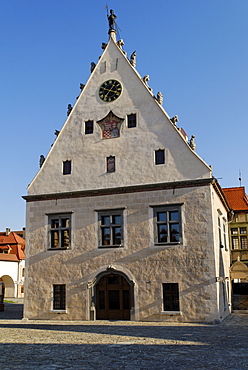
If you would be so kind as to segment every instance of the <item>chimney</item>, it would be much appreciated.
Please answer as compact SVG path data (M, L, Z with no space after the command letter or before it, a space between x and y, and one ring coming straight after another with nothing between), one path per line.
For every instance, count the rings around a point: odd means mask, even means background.
M10 233L10 228L6 228L6 235L7 237Z
M22 236L24 240L26 236L26 231L25 227L22 228L23 232L23 236Z

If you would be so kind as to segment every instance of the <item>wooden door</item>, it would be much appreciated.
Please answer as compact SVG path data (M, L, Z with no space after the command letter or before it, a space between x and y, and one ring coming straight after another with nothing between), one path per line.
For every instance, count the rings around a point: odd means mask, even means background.
M109 274L102 277L96 287L96 318L100 320L130 320L130 286L127 281L123 276L116 274Z

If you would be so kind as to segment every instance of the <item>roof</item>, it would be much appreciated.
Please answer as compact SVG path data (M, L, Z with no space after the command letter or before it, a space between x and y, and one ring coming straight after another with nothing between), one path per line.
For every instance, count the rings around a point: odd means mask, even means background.
M224 188L222 189L226 197L231 208L235 211L244 211L248 210L248 198L245 192L245 188L243 187L235 187L231 188Z
M14 232L10 232L9 235L6 235L6 232L0 232L0 245L5 244L13 244L11 243L25 245L25 240Z
M14 232L7 233L5 232L0 232L0 260L9 261L15 261L24 260L25 258L25 240Z

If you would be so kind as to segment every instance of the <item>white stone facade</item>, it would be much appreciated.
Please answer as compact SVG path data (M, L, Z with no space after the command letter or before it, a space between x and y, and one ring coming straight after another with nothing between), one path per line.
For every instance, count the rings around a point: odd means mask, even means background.
M119 303L131 320L155 321L175 320L186 322L194 321L211 322L216 319L223 319L230 313L228 237L224 249L220 244L220 234L227 219L228 208L217 181L212 178L211 169L191 148L116 43L113 31L109 42L39 172L29 186L27 199L26 261L24 318L33 319L90 320L100 317L100 310L118 311ZM97 122L111 112L124 120L120 129L119 137L105 139ZM55 248L51 236L55 229L52 218L59 219L63 217L68 220L69 243ZM99 96L99 87L107 80L117 80L122 86L121 96L111 102L103 102ZM103 230L105 226L101 218L105 215L118 214L121 224L109 227L110 233L121 234L112 247L103 245ZM162 222L168 233L178 231L174 242L172 236L163 243L158 235L160 210L163 217L176 217L172 227L169 218ZM168 309L164 291L171 283L177 286L179 304L171 302L172 310ZM54 286L65 287L64 302L58 302L59 310L54 305ZM121 299L116 292L116 286L108 287L105 278L119 276L124 287L118 289ZM106 172L106 159L110 156L115 157L115 172ZM155 165L155 153L158 149L164 151L164 163ZM128 114L136 114L136 127L129 128L127 124ZM95 127L92 134L85 134L85 122L92 120ZM71 161L71 174L63 174L63 161ZM105 318L112 319L111 313ZM125 295L129 297L125 303ZM166 212L173 212L166 216Z
M24 293L22 288L24 287L24 278L25 260L15 261L1 261L0 259L0 272L3 283L4 281L5 289L5 298L22 298L24 297Z

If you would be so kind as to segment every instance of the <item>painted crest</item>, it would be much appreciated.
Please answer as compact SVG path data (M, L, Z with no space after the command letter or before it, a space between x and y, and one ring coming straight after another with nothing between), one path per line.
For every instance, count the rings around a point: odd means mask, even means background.
M105 139L116 138L120 136L120 129L121 125L124 120L124 119L118 117L111 111L110 111L107 116L97 122L100 127L101 127L102 133L102 139Z

